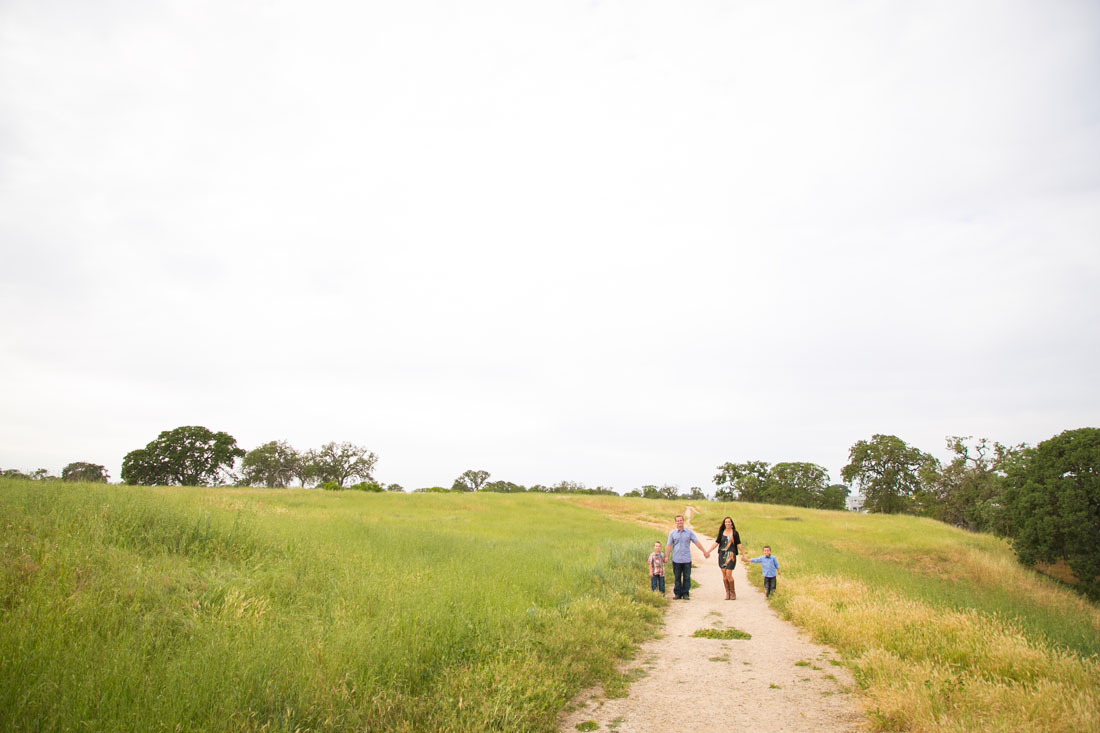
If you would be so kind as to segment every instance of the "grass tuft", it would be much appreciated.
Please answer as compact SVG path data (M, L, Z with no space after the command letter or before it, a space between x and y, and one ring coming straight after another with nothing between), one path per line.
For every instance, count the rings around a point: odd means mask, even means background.
M724 640L743 640L752 639L751 635L746 632L733 628L726 629L699 629L691 635L695 638L702 638Z

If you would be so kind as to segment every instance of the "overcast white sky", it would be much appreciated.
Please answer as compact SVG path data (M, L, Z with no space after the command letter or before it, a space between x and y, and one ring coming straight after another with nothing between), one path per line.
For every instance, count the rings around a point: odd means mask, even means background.
M470 467L526 485L571 480L626 491L647 483L714 489L711 479L723 461L813 461L837 480L854 441L889 432L943 459L945 435L958 434L1034 444L1065 429L1100 425L1100 5L1093 1L546 1L0 0L0 467L55 472L74 460L105 464L117 481L123 456L177 425L229 431L246 450L278 438L304 450L332 440L362 444L380 456L376 478L410 488L445 484Z

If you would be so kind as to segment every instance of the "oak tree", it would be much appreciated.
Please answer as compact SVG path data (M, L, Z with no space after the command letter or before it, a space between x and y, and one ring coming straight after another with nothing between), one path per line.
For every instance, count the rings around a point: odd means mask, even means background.
M716 499L724 501L762 501L761 497L767 477L769 463L761 461L750 461L737 464L728 462L719 466L719 473L714 476L713 481L718 487L715 494Z
M1015 450L996 442L991 443L985 438L975 440L969 436L950 436L946 439L947 447L954 455L950 462L932 475L929 489L932 499L926 513L933 518L973 531L990 531L1003 536L1007 531L1007 517L1004 504L1004 466Z
M1017 459L1008 466L1008 486L1005 495L1012 521L1012 543L1019 558L1026 564L1066 561L1084 590L1095 597L1100 595L1100 496L1100 428L1082 428L1065 431L1031 448L1024 448Z
M62 471L61 477L64 481L96 483L107 483L109 478L107 469L102 465L85 462L74 462L65 466Z
M284 441L270 441L246 453L242 461L241 472L243 485L274 487L287 487L299 472L299 464L303 459L294 448Z
M850 448L850 461L841 471L844 482L858 485L864 497L862 507L868 511L880 513L896 513L909 511L912 507L912 497L923 488L920 472L936 459L892 435L875 434L870 441L860 440Z
M314 474L321 483L332 482L342 489L350 478L357 478L363 481L372 480L372 471L378 459L376 455L365 448L348 442L329 442L316 451L309 453Z
M483 470L468 470L464 472L453 482L452 489L467 491L477 491L486 483L491 474Z
M237 446L236 439L224 432L213 432L203 426L182 426L170 431L165 431L143 448L132 451L124 457L121 478L126 484L203 486L216 482L226 470L231 469L236 459L245 456L245 451Z

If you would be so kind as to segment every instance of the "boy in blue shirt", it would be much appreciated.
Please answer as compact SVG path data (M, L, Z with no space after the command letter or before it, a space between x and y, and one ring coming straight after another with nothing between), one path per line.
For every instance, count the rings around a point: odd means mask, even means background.
M770 597L771 593L776 589L778 570L779 565L777 558L771 555L771 547L766 544L763 548L763 555L759 557L751 558L749 562L761 564L766 593L766 597Z

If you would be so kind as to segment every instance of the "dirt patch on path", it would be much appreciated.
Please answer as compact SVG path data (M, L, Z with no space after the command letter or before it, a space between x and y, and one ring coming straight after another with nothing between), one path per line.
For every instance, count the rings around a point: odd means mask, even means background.
M576 700L577 708L560 718L559 730L572 732L589 720L599 725L582 729L627 733L710 728L762 731L861 731L867 727L853 695L854 681L833 650L813 643L806 634L781 619L766 601L764 593L748 583L742 562L734 571L738 600L727 602L715 552L708 561L693 547L694 568L691 575L700 585L687 601L671 600L662 637L643 644L636 660L627 666L628 673L637 678L624 698L606 699L599 689L587 691ZM752 635L749 640L716 640L692 637L697 630L735 628ZM672 573L669 564L666 593L671 598ZM707 548L713 540L701 540Z

